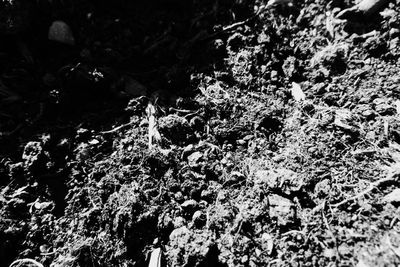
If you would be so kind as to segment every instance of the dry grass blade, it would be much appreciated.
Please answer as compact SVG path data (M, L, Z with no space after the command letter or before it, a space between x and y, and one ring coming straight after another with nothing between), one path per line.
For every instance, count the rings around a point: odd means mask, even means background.
M31 266L44 267L42 264L32 259L26 258L24 259L20 259L16 260L9 265L9 267L21 267L25 265L26 264L30 264L27 266Z
M385 183L397 181L398 177L400 174L400 170L398 164L395 164L392 169L386 177L373 182L364 190L357 194L352 197L345 199L342 201L338 203L330 205L332 206L330 207L336 208L345 204L349 202L354 201L367 194L371 192L371 191Z
M148 267L161 267L161 260L162 252L161 248L157 248L153 250L151 254L150 261Z
M108 134L116 132L124 128L133 124L134 123L136 122L133 119L131 122L121 125L112 129L108 131L103 131L100 133L104 134Z
M149 103L146 109L146 111L148 122L148 147L150 150L153 146L153 141L155 141L159 142L161 139L160 133L158 131L156 124L156 120L155 116L156 110L153 104L151 103Z

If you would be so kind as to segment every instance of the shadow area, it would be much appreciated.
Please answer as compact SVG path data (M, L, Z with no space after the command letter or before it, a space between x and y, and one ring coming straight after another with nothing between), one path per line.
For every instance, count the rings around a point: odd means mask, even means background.
M217 40L226 38L225 33L215 35L221 25L247 18L253 13L249 1L197 1L193 0L107 1L39 1L28 3L17 1L3 1L0 5L0 113L0 187L8 192L27 186L39 185L40 190L29 191L29 201L52 201L55 207L50 213L58 219L65 213L67 195L73 179L83 182L85 177L74 177L74 171L80 167L73 149L86 139L89 133L105 131L128 122L132 114L126 111L126 106L131 99L139 97L164 107L174 107L179 99L194 96L197 92L191 77L194 73L212 73L215 67L222 64L226 53ZM0 227L0 236L4 236L5 242L0 245L0 266L6 266L19 255L30 257L38 254L38 244L46 241L46 235L38 230L36 240L28 240L29 228L21 226L21 222L31 220L29 210L24 210L21 215L14 216L6 204L1 210ZM56 34L58 41L49 40L49 28L56 21L62 22L62 29ZM149 234L139 246L146 246L158 234L154 232ZM209 266L217 266L217 253L214 249ZM102 148L103 155L111 153L112 145ZM144 248L132 247L129 252L136 253ZM157 228L157 221L151 221L150 230ZM30 170L31 163L36 166L34 171ZM64 41L71 38L72 34L74 42ZM27 246L36 247L29 250Z

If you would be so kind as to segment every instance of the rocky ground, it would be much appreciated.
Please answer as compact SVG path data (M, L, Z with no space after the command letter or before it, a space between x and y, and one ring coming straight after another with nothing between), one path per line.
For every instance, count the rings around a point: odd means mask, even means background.
M150 266L400 266L400 0L392 1L381 13L366 21L352 22L334 19L336 13L352 5L351 1L301 0L289 5L267 6L265 2L256 0L184 1L177 0L139 1L43 1L28 6L21 1L2 1L0 13L0 229L0 266L9 266L14 260L25 259L20 266L126 266L148 266L152 252L161 247L161 264ZM48 31L51 23L62 20L70 27L72 36L61 42L49 40Z

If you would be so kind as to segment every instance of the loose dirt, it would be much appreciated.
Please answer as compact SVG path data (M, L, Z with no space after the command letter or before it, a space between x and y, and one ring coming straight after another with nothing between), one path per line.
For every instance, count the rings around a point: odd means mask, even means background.
M28 258L47 266L148 266L152 251L161 247L162 266L397 266L400 262L400 211L399 207L400 143L400 0L393 1L380 13L367 21L348 22L335 19L335 14L352 5L352 1L302 1L270 7L258 0L212 1L163 0L159 1L68 1L39 1L34 5L3 1L0 13L0 240L0 266L9 266L14 260ZM74 35L74 46L48 40L47 29L56 20L65 21Z

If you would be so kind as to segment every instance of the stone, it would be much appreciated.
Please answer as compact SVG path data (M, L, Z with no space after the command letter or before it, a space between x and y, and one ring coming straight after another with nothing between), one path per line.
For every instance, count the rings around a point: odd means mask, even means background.
M200 152L197 151L188 156L188 162L189 166L193 168L193 167L197 167L203 156L204 155Z
M389 104L389 100L384 98L378 98L373 101L373 102L375 106L375 111L381 115L393 115L396 113L396 109L391 105Z
M392 203L400 203L400 188L396 188L398 189L395 189L390 193L386 195L383 199L383 202Z
M218 249L215 242L214 234L210 230L196 231L191 231L186 226L173 230L169 237L169 241L166 247L166 252L168 261L165 266L217 266L218 262Z
M30 171L38 169L44 167L45 163L45 159L46 157L41 143L39 142L28 142L24 148L22 158L24 161L24 167L28 170Z
M296 208L293 202L290 200L276 194L273 194L268 196L269 206L269 214L271 218L276 219L278 226L286 226L291 224L295 222L296 218Z
M69 45L75 45L75 39L73 35L72 31L68 24L62 21L54 21L50 27L48 33L48 38L49 40L58 42Z
M192 221L196 228L200 228L204 226L205 225L207 220L206 215L203 211L198 210L198 211L195 212L192 217Z
M199 205L197 201L192 199L188 200L187 200L183 203L181 205L182 210L186 213L192 214L198 209Z

